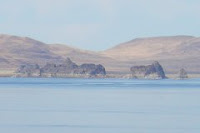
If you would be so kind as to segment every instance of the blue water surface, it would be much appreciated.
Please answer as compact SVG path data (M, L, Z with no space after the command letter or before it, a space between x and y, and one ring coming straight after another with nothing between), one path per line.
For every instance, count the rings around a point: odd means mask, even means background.
M143 80L121 79L84 79L34 78L0 78L0 132L5 133L88 133L200 133L200 79L176 80Z

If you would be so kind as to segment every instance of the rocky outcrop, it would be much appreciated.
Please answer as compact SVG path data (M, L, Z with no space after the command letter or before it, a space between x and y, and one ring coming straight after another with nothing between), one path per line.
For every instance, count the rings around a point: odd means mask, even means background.
M188 77L186 70L182 68L182 70L181 68L178 74L178 79L187 79Z
M41 74L40 66L38 64L30 65L32 64L29 64L25 65L21 65L19 69L17 71L17 76L22 77L39 77Z
M68 58L61 64L52 64L54 63L50 64L48 62L45 66L41 68L41 76L44 77L67 77L67 76L75 74L75 71L78 67L78 65L73 62Z
M44 67L40 68L38 65L34 67L32 65L22 66L21 66L17 72L19 76L20 75L26 77L102 77L106 75L106 71L104 67L102 65L88 64L84 64L80 65L80 66L73 62L68 58L61 64L47 63Z
M131 67L132 78L147 79L162 79L166 78L164 71L162 67L159 63L160 62L155 61L154 63L153 61L153 64L145 66L135 66Z
M92 75L97 75L101 74L102 75L106 75L106 73L105 69L102 65L88 64L81 64L83 65L79 66L77 73L80 74L85 74L89 75L87 74Z

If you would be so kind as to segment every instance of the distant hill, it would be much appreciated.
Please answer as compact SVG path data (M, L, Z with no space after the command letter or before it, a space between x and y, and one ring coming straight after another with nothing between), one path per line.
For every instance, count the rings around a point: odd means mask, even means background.
M143 65L150 64L156 60L162 64L164 68L167 73L177 73L181 68L185 68L189 73L200 73L200 38L195 37L191 36L174 36L162 37L140 38L129 41L118 45L110 49L104 51L98 52L89 51L71 47L67 45L57 44L46 44L42 42L26 37L21 37L1 34L0 37L0 70L14 70L22 64L36 64L43 65L48 62L58 63L64 60L68 57L79 64L86 63L90 63L101 64L105 66L108 73L129 73L131 66L136 65L145 64Z
M103 64L107 62L116 62L111 59L111 58L103 56L100 54L96 52L89 51L71 47L66 45L58 44L46 44L42 42L26 37L22 37L7 35L1 34L0 37L0 70L10 69L14 70L17 68L22 64L36 64L43 65L47 63L52 63L50 62L57 63L61 62L64 60L68 57L79 64L88 63Z
M25 37L21 37L5 35L0 35L0 65L1 67L5 67L14 68L21 64L26 63L38 63L40 64L45 62L52 61L60 60L60 57L56 55L49 50L49 46L41 42L34 40L30 38Z
M188 43L187 44L196 39L195 37L189 36L173 36L171 37L163 37L145 38L141 38L135 39L131 41L124 43L118 45L114 47L103 52L105 55L113 58L117 58L121 60L125 60L136 59L140 60L141 59L162 58L167 58L172 55L172 53L173 51L173 54L178 55L183 52L183 49L181 49L187 45L184 44Z
M192 72L196 73L196 72L200 73L200 38L195 37L191 36L169 36L167 37L159 37L145 38L141 38L135 39L125 43L120 44L112 48L102 52L100 53L106 56L115 59L117 59L130 65L139 64L147 64L151 62L156 60L163 64L163 65L167 72L176 73L179 69L183 67Z

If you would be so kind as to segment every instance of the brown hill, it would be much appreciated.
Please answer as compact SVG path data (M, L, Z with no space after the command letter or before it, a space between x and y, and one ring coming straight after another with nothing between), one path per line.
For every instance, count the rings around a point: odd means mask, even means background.
M131 41L124 43L123 43L112 48L102 52L103 55L112 58L116 58L123 62L127 62L127 66L142 64L146 64L151 63L151 62L156 60L160 62L168 73L174 73L178 71L178 69L182 68L182 67L186 68L190 70L190 72L196 73L200 73L200 62L199 58L200 48L200 38L198 38L190 36L173 36L169 37L161 37L145 38L135 39Z
M163 37L145 38L135 39L131 41L124 43L118 45L114 47L103 52L102 51L103 54L112 58L117 58L121 60L126 60L135 59L139 60L144 59L159 58L163 58L172 54L171 52L175 53L176 54L180 54L181 50L180 47L183 47L185 43L186 44L192 40L196 39L196 38L189 36L174 36L170 37Z
M116 61L113 60L108 57L105 57L100 54L99 53L80 49L67 46L68 45L54 44L46 44L30 38L26 37L22 37L7 35L2 34L1 36L0 34L0 71L10 70L14 71L22 64L36 64L43 65L47 63L57 63L61 62L67 58L69 57L70 58L74 61L79 64L88 63L103 64L107 62L109 64Z
M52 53L48 48L49 46L41 42L25 37L21 37L5 35L0 35L0 60L1 58L0 66L4 68L5 67L14 68L19 65L25 63L39 63L39 64L53 60L54 61L59 60L60 58L60 57Z
M189 73L200 73L200 55L199 57L200 49L200 38L189 36L181 36L161 37L143 38L135 39L125 43L123 43L105 51L97 52L89 51L71 47L66 45L56 44L46 44L30 38L24 37L20 37L8 35L0 35L0 71L10 70L14 71L19 65L24 64L36 64L43 65L48 62L52 63L60 62L64 60L68 57L74 61L79 64L86 63L91 63L100 64L104 65L108 73L130 73L130 67L136 65L143 65L150 64L156 60L160 62L163 66L165 71L168 73L177 73L181 68L185 68Z

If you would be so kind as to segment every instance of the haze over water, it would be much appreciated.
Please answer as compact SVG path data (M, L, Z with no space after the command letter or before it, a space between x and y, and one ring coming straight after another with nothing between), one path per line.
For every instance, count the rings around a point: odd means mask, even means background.
M19 78L0 78L0 132L5 133L62 133L66 132L73 133L199 133L200 129L199 125L200 121L200 79L178 80L137 80L115 79L48 79L36 78L38 79L28 78L21 79Z

